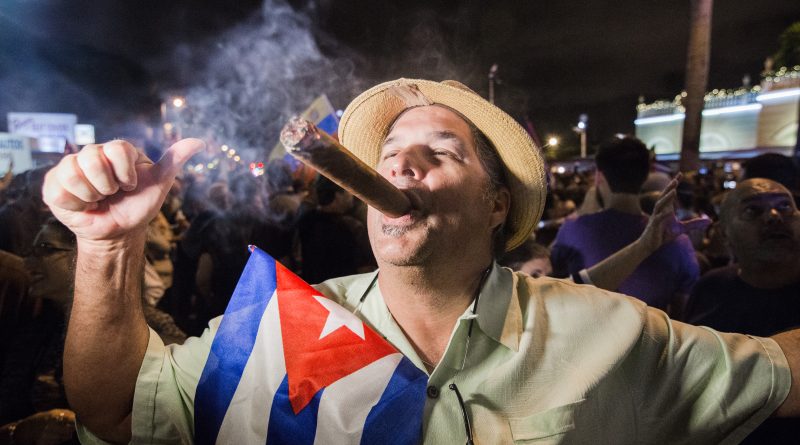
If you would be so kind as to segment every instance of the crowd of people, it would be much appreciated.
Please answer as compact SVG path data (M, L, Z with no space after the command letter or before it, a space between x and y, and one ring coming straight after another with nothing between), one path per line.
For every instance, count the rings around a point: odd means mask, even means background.
M199 335L211 319L223 313L249 255L248 245L259 246L309 282L321 282L329 278L373 270L377 267L370 251L364 222L364 205L334 183L320 176L309 184L296 176L289 161L271 161L265 175L256 177L249 172L232 170L221 175L198 174L188 170L176 180L159 214L148 224L142 302L148 324L169 344L182 342L190 335ZM74 415L69 411L61 380L61 354L72 297L75 259L75 235L56 219L42 201L42 180L50 165L11 176L0 193L0 318L0 425L15 426L16 443L51 443L60 443L70 437L69 430ZM33 422L44 439L22 426ZM53 434L57 425L63 425L61 434Z
M248 245L257 245L308 282L319 283L331 278L371 271L377 267L367 236L365 206L324 176L305 183L287 161L271 161L262 177L235 170L219 177L185 170L175 181L158 215L148 224L142 298L146 321L168 343L181 343L189 336L201 334L209 321L223 313L249 255ZM666 243L649 256L615 289L666 312L674 319L723 331L768 336L800 325L800 221L795 196L800 190L800 175L793 159L769 153L746 161L733 190L722 186L732 178L714 171L682 177L677 187L675 204L677 219L710 221ZM41 195L45 166L13 176L0 193L0 426L0 443L61 443L74 441L73 414L65 397L61 378L64 335L71 307L76 245L74 234L52 216ZM655 168L650 151L636 138L624 137L600 145L595 158L596 168L550 175L544 221L532 237L500 258L499 263L534 276L570 277L597 264L637 240L646 229L649 214L674 175ZM767 422L745 443L779 443L800 433L797 420Z

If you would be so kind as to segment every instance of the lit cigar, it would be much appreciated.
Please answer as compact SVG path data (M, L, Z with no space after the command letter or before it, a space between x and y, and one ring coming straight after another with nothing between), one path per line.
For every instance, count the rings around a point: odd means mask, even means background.
M386 216L399 217L408 213L412 207L408 197L365 163L355 156L332 137L305 119L294 117L286 124L281 132L280 139L286 150L296 158L311 167Z

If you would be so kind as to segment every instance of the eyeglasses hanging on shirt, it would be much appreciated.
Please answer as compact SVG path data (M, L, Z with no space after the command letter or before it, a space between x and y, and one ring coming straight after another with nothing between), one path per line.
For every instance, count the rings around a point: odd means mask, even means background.
M474 322L477 317L477 310L480 293L492 268L490 265L483 273L480 281L475 293L472 306L472 316L469 321L469 325L465 343L464 354L461 365L457 373L453 376L453 380L462 371L466 365ZM466 436L466 445L474 445L474 440L471 422L463 397L454 381L447 385L449 389L454 392L463 416ZM378 273L374 277L360 298L356 307L353 311L353 314L358 315L367 296L377 281Z

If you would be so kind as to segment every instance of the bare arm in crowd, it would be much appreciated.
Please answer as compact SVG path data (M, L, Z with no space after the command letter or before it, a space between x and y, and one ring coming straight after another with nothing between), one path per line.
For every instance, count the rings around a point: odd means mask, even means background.
M688 221L678 221L675 216L674 209L674 203L676 196L676 189L681 176L679 175L668 184L663 191L655 206L644 231L638 239L602 261L587 269L587 273L592 284L599 288L616 291L625 279L632 274L639 265L660 247L681 235L694 230L703 230L712 222L708 219L698 218Z
M76 234L78 251L77 257L74 300L66 338L64 358L64 382L68 398L80 421L101 438L115 442L128 442L131 436L131 410L136 379L148 344L148 329L141 309L141 290L146 226L158 211L179 170L188 159L204 147L204 143L196 139L185 139L170 147L159 162L154 164L142 153L125 141L112 141L105 144L87 146L77 154L65 156L46 176L42 196L55 216Z

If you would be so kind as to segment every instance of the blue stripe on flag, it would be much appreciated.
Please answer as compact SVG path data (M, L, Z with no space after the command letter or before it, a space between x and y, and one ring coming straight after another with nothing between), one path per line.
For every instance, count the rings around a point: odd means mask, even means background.
M361 444L414 444L419 443L422 430L422 420L425 401L425 393L428 377L404 356L397 366L382 396L367 416L361 440Z
M276 289L275 261L264 252L256 248L252 252L234 292L212 344L211 349L197 388L195 398L195 432L194 437L197 444L214 444L227 409L234 394L254 345L263 314Z
M324 131L329 134L335 133L338 129L339 121L335 114L330 114L326 116L316 124L318 128Z
M283 380L273 399L268 426L266 443L270 445L281 444L304 445L313 445L315 441L317 421L317 415L324 388L316 393L308 404L295 416L289 397L288 380L288 374Z

